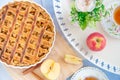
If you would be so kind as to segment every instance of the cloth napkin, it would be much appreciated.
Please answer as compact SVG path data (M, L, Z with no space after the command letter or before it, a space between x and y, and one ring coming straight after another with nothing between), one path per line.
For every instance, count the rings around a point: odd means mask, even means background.
M1 63L0 64L0 80L13 80L9 74Z

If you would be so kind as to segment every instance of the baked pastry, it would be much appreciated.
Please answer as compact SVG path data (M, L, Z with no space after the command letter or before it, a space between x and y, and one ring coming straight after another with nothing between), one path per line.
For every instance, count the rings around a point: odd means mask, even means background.
M27 66L32 65L40 61L47 55L49 51L52 46L54 39L54 35L55 31L54 30L54 26L52 21L49 15L43 8L39 6L34 3L29 2L25 1L18 1L16 2L10 3L6 5L0 9L0 60L10 65L19 66Z

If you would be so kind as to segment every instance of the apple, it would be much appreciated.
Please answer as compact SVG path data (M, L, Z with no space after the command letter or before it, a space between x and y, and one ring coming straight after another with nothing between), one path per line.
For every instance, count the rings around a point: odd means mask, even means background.
M58 77L60 73L60 64L51 59L48 59L44 61L41 65L40 69L42 74L49 80L56 80Z
M82 59L78 57L71 55L65 54L64 59L66 63L75 64L82 64Z
M91 34L90 34L86 40L87 46L88 46L90 50L95 51L100 51L104 49L106 45L106 40L104 36L100 33L99 32L95 32Z

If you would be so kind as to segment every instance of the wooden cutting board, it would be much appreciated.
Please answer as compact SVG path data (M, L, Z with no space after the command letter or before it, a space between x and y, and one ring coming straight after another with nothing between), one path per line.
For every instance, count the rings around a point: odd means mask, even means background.
M67 54L76 55L76 53L72 50L70 46L62 36L57 32L56 34L56 38L54 46L52 50L47 58L54 59L55 61L60 63L61 69L61 70L58 80L65 80L76 71L80 68L82 67L82 63L81 65L76 65L68 64L65 62L64 61L64 55ZM8 71L13 78L15 80L48 80L44 78L40 71L40 64L37 65L37 66L27 69L16 69L10 68L6 66L5 66ZM23 73L24 71L24 75Z

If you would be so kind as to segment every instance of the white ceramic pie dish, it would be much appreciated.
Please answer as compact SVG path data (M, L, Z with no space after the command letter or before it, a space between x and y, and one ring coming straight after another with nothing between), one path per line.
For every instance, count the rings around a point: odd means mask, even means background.
M14 0L14 1L12 0L4 0L2 3L4 4L0 4L0 8L2 8L2 6L7 5L9 3L13 3L15 1L18 1L16 2L23 1L27 1L31 3L33 3L39 6L43 9L45 10L45 11L50 17L52 21L52 23L54 27L54 39L52 43L52 45L49 50L49 51L45 56L44 58L43 58L39 61L34 64L27 66L18 66L10 65L0 60L1 63L9 67L22 69L25 68L29 68L33 66L35 66L40 63L45 59L46 59L49 54L50 54L51 50L52 49L54 45L55 39L56 34L55 27L53 20L51 16L45 8L44 8L39 4L31 0L32 1L28 0Z

